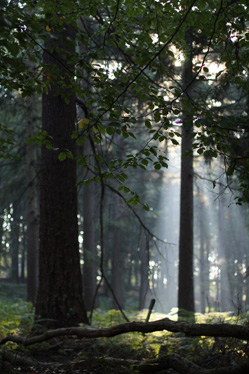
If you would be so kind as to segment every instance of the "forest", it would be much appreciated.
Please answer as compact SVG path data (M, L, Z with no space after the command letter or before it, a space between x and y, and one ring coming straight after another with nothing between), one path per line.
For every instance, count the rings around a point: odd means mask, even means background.
M247 0L59 0L0 0L1 9L0 16L0 372L4 374L137 373L197 374L249 373L249 76L249 5Z

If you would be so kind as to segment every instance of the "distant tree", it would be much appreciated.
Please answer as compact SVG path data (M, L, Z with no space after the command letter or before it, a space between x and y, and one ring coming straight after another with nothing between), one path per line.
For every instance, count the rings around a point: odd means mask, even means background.
M113 227L114 231L113 236L113 241L111 245L111 253L112 279L111 283L112 289L119 304L123 307L124 305L123 284L121 275L124 268L122 265L121 260L122 238L124 234L122 227L120 223L122 214L121 209L119 198L115 195L113 198ZM114 298L112 303L113 309L118 309L118 306Z
M87 310L91 310L95 296L97 279L97 266L98 266L96 245L95 230L96 224L95 219L95 191L96 189L94 183L91 183L87 185L82 187L83 189L83 243L83 290L85 305ZM88 155L92 153L89 140L86 138L84 145L84 154ZM90 179L93 177L93 173L89 170L88 170L86 175L86 179ZM96 299L95 301L95 308L96 306Z
M140 279L139 296L139 300L138 309L141 310L145 308L146 306L146 297L148 294L150 289L149 284L149 238L143 230L141 230L140 245L139 255L140 263Z
M11 224L11 241L10 245L11 251L11 278L16 284L19 280L19 244L20 224L20 204L15 204L13 207L12 219Z

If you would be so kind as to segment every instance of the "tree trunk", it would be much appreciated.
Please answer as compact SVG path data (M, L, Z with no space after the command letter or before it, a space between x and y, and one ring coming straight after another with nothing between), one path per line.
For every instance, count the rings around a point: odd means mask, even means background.
M40 215L40 248L39 271L39 287L36 308L36 319L41 318L44 325L51 327L74 326L80 323L88 323L87 317L83 300L82 282L79 257L77 211L76 164L75 159L67 158L63 161L58 160L59 152L72 152L68 155L75 156L75 144L70 137L75 127L76 113L75 107L74 76L73 66L70 62L74 56L75 42L74 28L64 24L61 32L51 31L54 36L45 42L44 51L44 77L48 90L43 92L42 99L42 129L52 136L53 149L47 149L45 145L42 146L41 161L41 192Z
M27 300L35 304L38 285L38 273L39 229L39 220L38 197L37 168L36 170L37 158L36 145L27 142L26 149L26 183L28 188L26 194L26 223L27 227L26 234L27 264ZM34 98L28 98L26 104L27 121L26 130L26 134L27 138L34 136L34 107L35 103Z
M20 278L22 283L26 282L25 281L25 277L26 263L26 233L25 226L23 223L22 232L22 245L21 262L21 267Z
M199 211L199 219L200 241L200 279L199 277L200 283L200 312L204 314L205 313L206 303L208 299L209 279L208 255L207 250L208 252L208 247L206 238L207 236L204 221L205 223L204 206L204 202L202 196L200 196Z
M3 231L4 233L3 227L3 223L4 221L3 216L0 216L0 264L3 265L3 259L4 255L3 246L2 239L3 241ZM0 273L1 275L1 271Z
M139 300L139 304L138 309L141 310L145 308L146 297L149 290L149 239L146 235L144 231L142 231L142 235L139 254L140 260L141 261L140 266L140 279ZM144 214L143 217L144 219Z
M178 299L179 317L184 317L186 311L191 314L193 314L195 309L194 302L194 289L193 266L193 164L192 141L191 135L193 131L193 114L186 108L190 105L188 96L191 96L191 87L187 88L188 84L192 81L193 76L192 69L192 37L191 28L185 32L185 38L188 50L186 56L186 60L183 67L182 80L183 89L186 90L183 95L182 139L181 152L181 179L180 202L180 229L179 252L179 278ZM185 156L185 152L189 152L187 156Z
M85 304L87 310L91 310L93 302L96 289L97 263L97 257L95 235L94 207L94 183L90 183L89 185L83 187L83 231L84 235L83 244L83 257L84 261L83 268L83 291ZM92 153L89 145L89 141L85 141L84 146L85 144L84 153L87 154ZM88 171L87 177L91 179L90 171Z
M224 211L224 198L223 193L224 195L223 172L223 168L221 168L221 174L219 188L219 196L218 219L218 230L219 228L218 239L219 248L218 251L219 260L220 274L220 284L219 295L220 311L224 312L231 310L232 304L231 302L232 298L229 281L228 274L228 260L226 257L225 245L226 247L225 238L225 231L224 222L225 218Z
M13 221L11 223L11 277L14 282L18 283L19 279L19 268L18 270L19 264L19 242L20 222L20 215L19 206L14 204L13 208L13 212L12 217Z
M122 234L120 224L121 215L120 208L120 203L119 199L115 194L114 199L114 212L113 216L114 222L114 234L112 248L112 283L111 283L113 291L121 307L123 307L123 295L122 284L121 273L122 275L121 268L121 236ZM119 309L119 308L115 300L113 298L112 304L114 309Z

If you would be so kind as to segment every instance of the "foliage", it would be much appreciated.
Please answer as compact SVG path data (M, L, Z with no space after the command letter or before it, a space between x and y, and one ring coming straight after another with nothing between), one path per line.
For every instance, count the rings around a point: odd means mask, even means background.
M181 136L177 124L181 123L181 115L190 110L194 115L195 123L193 147L197 155L203 155L207 158L224 156L228 181L237 172L240 182L239 202L247 200L247 151L237 143L246 139L247 108L246 99L248 95L247 59L249 43L248 20L245 2L211 1L175 1L163 3L146 1L139 3L127 0L120 3L103 1L96 6L91 1L77 2L65 1L61 2L43 1L37 3L27 0L21 7L19 3L3 1L4 11L0 21L2 25L1 39L2 43L1 72L0 84L7 91L20 91L23 97L49 89L52 81L57 80L63 87L66 77L58 77L54 66L44 67L42 61L43 47L44 41L54 37L68 24L75 28L76 34L75 52L71 58L76 71L67 73L75 78L70 80L78 96L77 101L83 112L72 135L79 147L83 145L86 137L91 137L92 155L77 155L78 164L82 167L94 167L95 177L83 181L84 185L94 181L114 179L124 194L128 194L126 200L133 205L141 204L140 196L127 185L128 169L142 170L167 168L168 162L163 143L178 145ZM194 41L194 85L196 93L183 104L180 99L184 92L175 63L180 54L186 55L185 30L191 27ZM48 134L37 133L33 140L54 150L58 150L57 144L52 147ZM117 157L116 152L110 152L121 137L124 144L124 152ZM62 148L58 154L61 161L73 155ZM219 68L218 73L213 73L211 67L214 62ZM67 39L66 45L73 42ZM229 106L224 95L228 96ZM147 211L149 206L142 204ZM95 159L95 166L90 159Z
M73 343L69 340L62 344L64 340L60 342L56 342L37 344L28 348L18 348L14 345L8 347L8 349L15 348L15 352L24 354L35 358L41 361L43 356L46 362L56 360L61 363L65 361L65 357L70 357L72 361L70 365L88 363L87 358L99 356L98 366L104 365L102 359L108 357L112 357L126 360L127 359L145 360L176 352L192 361L207 368L219 365L226 365L230 362L234 362L238 363L244 358L248 358L248 348L246 342L228 338L218 338L200 337L190 338L181 333L175 334L163 331L147 334L133 333L125 334L112 338L98 339L87 343L84 339ZM26 335L30 333L33 325L33 310L31 304L25 302L19 297L24 296L24 286L5 283L1 284L0 321L0 337L2 338L9 334L17 334ZM196 323L221 323L248 324L248 313L241 316L236 316L230 313L220 313L196 314ZM125 322L122 315L119 311L113 310L104 310L100 309L95 311L93 318L93 327L97 328L110 326ZM130 320L139 321L145 321L147 314L147 309L139 312L134 310L126 313ZM176 315L176 310L172 310L169 315L165 315L157 313L152 313L151 320L157 320L165 317L174 318Z
M77 39L76 51L71 60L75 65L75 80L71 82L83 104L85 122L79 121L79 126L73 135L78 145L83 145L85 136L91 136L95 147L94 156L99 160L95 170L105 178L112 177L122 184L125 180L119 167L146 168L151 164L156 170L167 166L167 157L160 150L160 143L167 141L177 144L179 134L174 124L180 113L190 109L195 114L196 126L194 147L198 154L215 157L219 154L230 154L231 148L224 138L236 120L235 132L241 131L244 127L241 117L232 117L222 111L217 111L212 102L215 93L217 98L219 89L224 89L230 84L240 92L247 92L247 77L246 70L249 41L247 27L246 4L223 1L191 1L165 3L145 1L141 3L126 1L121 3L101 1L96 7L92 1L76 2L66 1L62 2L44 1L38 3L28 0L21 6L13 2L3 1L4 11L1 17L2 33L1 85L11 91L20 89L24 96L47 89L53 79L57 79L56 72L52 66L47 70L42 64L43 42L61 30L64 24L70 24L76 29ZM179 52L185 53L184 31L191 26L195 40L195 53L197 57L194 68L195 75L194 79L200 93L199 97L193 98L181 109L179 99L183 92L180 81L174 78L172 62ZM105 149L98 146L111 143L114 135L123 137L130 142L138 136L137 127L139 120L136 105L131 105L130 100L143 102L142 132L146 133L146 139L137 150L126 154L122 160L113 159L106 164ZM216 75L217 82L209 88L209 79L213 79L209 68L211 51L224 69ZM61 160L69 156L62 149ZM64 77L60 77L62 86ZM168 96L163 96L166 89ZM231 173L231 167L226 174ZM177 52L172 49L173 44ZM242 194L245 188L243 184Z
M25 335L30 332L33 325L33 308L31 303L24 302L24 301L20 299L15 302L5 300L0 302L0 333L1 339L7 335L12 334L16 334Z

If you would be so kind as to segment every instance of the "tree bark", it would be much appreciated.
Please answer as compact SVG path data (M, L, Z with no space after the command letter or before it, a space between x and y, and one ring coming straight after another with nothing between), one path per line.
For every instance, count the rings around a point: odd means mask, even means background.
M28 187L26 194L26 226L27 224L26 237L27 263L27 301L35 303L37 294L38 282L38 263L39 241L39 215L38 192L38 175L36 167L37 161L37 156L36 145L27 142L26 147L26 183ZM29 98L26 102L27 123L26 128L26 135L28 139L34 135L34 109L35 103L34 98Z
M146 297L149 290L150 290L149 283L149 239L143 229L141 234L142 234L140 247L139 256L141 262L140 267L140 278L139 299L139 304L138 309L141 310L145 308ZM144 213L143 215L143 220L144 218Z
M113 292L118 301L120 306L123 308L124 304L121 274L122 274L121 265L121 239L122 231L120 225L121 214L120 209L120 203L119 198L115 195L113 198L114 205L113 207L114 213L113 211L114 227L113 225L114 231L112 247L112 257L111 261L112 265L112 280L111 284ZM112 303L113 309L119 309L119 307L113 297Z
M96 288L97 266L97 256L95 236L94 206L94 183L90 183L89 185L83 187L83 236L83 257L84 261L83 268L83 290L85 305L88 311L92 309ZM84 153L87 154L93 153L91 151L90 145L87 139L84 144L85 144ZM92 176L90 171L88 171L88 177L91 178Z
M193 131L193 115L186 107L190 105L188 96L191 96L191 91L190 87L187 89L188 84L192 81L193 76L192 69L192 37L191 28L185 32L185 38L188 50L183 68L182 79L182 86L185 91L183 95L182 104L183 104L181 158L181 178L180 201L180 228L179 251L178 299L179 317L185 317L185 310L188 316L193 315L195 310L194 299L193 257L193 163L192 140L191 135ZM184 154L188 152L187 156Z
M75 159L68 158L61 162L58 158L58 153L69 151L71 155L75 157L75 145L71 138L71 134L75 127L76 114L75 101L73 59L75 51L75 33L73 27L64 24L60 32L50 31L54 35L45 42L44 51L44 82L47 86L47 93L44 89L42 97L42 129L52 136L53 149L47 149L45 145L42 146L41 161L41 192L40 215L40 250L39 273L39 287L36 308L36 320L39 320L48 327L54 327L75 326L80 323L88 323L87 317L83 300L82 282L79 257L77 211L76 164Z
M18 283L19 279L19 242L20 222L20 208L17 204L13 206L13 210L11 226L11 277L14 282Z
M220 304L219 307L219 311L223 312L233 310L232 303L232 297L229 279L228 268L228 258L226 255L225 225L224 202L224 178L223 173L224 171L222 167L220 169L221 176L219 180L219 196L218 219L218 227L219 231L218 236L218 246L219 244L218 253L219 258L220 278L219 296L218 299ZM221 166L221 159L220 164Z

